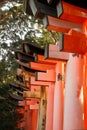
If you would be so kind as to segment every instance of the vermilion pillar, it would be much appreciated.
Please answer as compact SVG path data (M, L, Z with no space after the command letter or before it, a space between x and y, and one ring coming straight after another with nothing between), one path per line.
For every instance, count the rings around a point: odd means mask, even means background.
M47 106L46 117L46 130L53 130L53 111L54 97L54 83L50 83L48 90L47 102Z
M53 123L53 130L63 130L63 93L62 78L62 62L59 61L56 65L56 70L55 68L56 74L56 80L55 84L54 99L54 111L53 114L54 112Z
M73 130L77 129L79 130L84 129L83 116L83 108L80 100L80 96L81 88L83 84L83 57L81 55L71 54L70 55L68 63L67 61L66 76L65 90L65 94L64 109L64 125L63 130Z
M87 129L87 54L86 52L85 59L84 71L83 75L84 73L84 84L83 88L84 102L84 129ZM83 32L85 35L87 39L87 20L86 20L83 25ZM87 46L87 42L86 40L86 44Z
M32 110L32 123L31 121L32 125L32 130L37 130L37 126L38 116L38 110ZM29 130L30 130L30 129L29 128Z
M32 113L30 109L28 109L26 115L26 126L25 130L32 130Z
M84 106L84 129L87 129L87 53L84 58L84 62L85 60L84 65L84 69L83 74L84 78L83 81L84 79L83 86L83 92Z
M37 126L38 114L38 109L31 109L30 106L31 105L35 104L36 100L35 102L32 98L32 100L26 99L25 113L25 117L26 121L25 129L23 130L37 130Z

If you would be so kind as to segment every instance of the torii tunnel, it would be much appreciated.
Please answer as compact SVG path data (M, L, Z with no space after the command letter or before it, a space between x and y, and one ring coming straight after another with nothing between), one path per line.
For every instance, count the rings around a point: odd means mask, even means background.
M54 45L52 44L46 45L44 49L40 47L35 43L33 44L29 42L23 42L20 50L15 49L15 56L16 60L20 67L17 70L17 80L16 84L9 84L13 87L18 90L18 94L23 98L14 97L18 99L18 106L17 110L23 114L23 120L18 122L17 127L26 130L87 130L87 1L85 0L25 0L25 12L29 15L31 15L42 20L44 27L49 30L55 31L60 33L60 38L58 42ZM12 94L11 96L14 98Z

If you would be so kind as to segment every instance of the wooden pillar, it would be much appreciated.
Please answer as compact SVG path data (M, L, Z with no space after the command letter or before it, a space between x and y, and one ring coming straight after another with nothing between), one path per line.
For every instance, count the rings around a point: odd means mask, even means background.
M46 122L46 92L45 87L41 87L41 97L39 109L38 122L38 130L45 130Z
M81 103L80 96L81 88L83 84L83 57L81 55L71 54L70 55L68 63L67 61L66 76L65 92L64 110L64 125L63 130L73 130L77 129L79 130L84 129L83 122L83 108Z
M47 107L46 116L46 130L53 130L53 113L54 99L54 83L50 83L50 85L48 89L47 103Z
M84 70L84 74L83 72L84 76L84 84L83 88L84 102L84 129L87 129L87 78L86 80L87 76L87 52L85 55L85 59ZM83 25L83 32L86 36L87 39L87 21L87 20L86 20ZM87 42L87 41L86 39L86 44Z
M87 78L86 80L87 76L87 53L84 58L84 63L85 61L84 66L83 77L84 75L83 84L83 93L84 107L84 129L87 129Z
M24 113L26 118L26 122L25 129L23 130L38 130L36 129L37 127L38 113L38 109L33 108L35 109L31 109L31 105L37 104L36 103L39 99L34 100L36 99L32 99L26 98L26 104L25 109L25 113Z
M53 125L53 130L63 130L63 93L62 78L62 63L60 60L56 65L56 71L55 69L56 73L56 80L55 84L54 99L54 110Z
M32 130L32 113L30 109L28 109L26 113L26 126L25 130Z
M38 110L32 110L32 123L31 121L32 125L32 130L37 130L37 126L38 116ZM30 130L30 129L29 128L29 130Z

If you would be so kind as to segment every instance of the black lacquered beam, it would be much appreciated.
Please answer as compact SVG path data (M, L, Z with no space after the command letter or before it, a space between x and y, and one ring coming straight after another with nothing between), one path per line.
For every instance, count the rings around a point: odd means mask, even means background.
M23 52L19 50L15 51L15 57L16 59L26 63L27 62L34 61L34 57Z
M34 16L41 19L42 17L43 19L44 15L49 15L55 17L57 17L56 4L54 4L54 8L52 4L51 7L46 1L44 2L40 0L29 0L29 4ZM45 2L46 2L46 3L45 4Z
M47 0L48 3L52 5L53 4L59 1L57 0Z
M32 15L33 17L33 14L29 5L29 0L24 0L24 10L28 15Z
M19 91L17 91L18 96L23 96L23 92Z
M62 0L63 1L64 1L70 4L83 8L87 9L87 3L86 5L87 0ZM47 0L48 3L51 4L54 2L57 2L61 0L59 0Z
M24 81L22 76L20 76L16 75L16 79L23 83Z
M23 86L20 84L19 85L16 81L16 83L11 83L9 84L11 88L14 88L23 92L24 91L29 91L29 88L27 88Z
M16 91L18 95L23 96L23 88L16 84L12 83L8 84L10 85L10 89L11 88L15 91Z
M57 4L59 0L37 0L38 2L42 2L41 3L46 5L50 7L51 8L55 9Z
M9 96L13 99L16 100L20 100L18 101L23 100L25 99L21 96L10 93L9 92Z
M13 83L8 84L11 86L9 87L18 92L19 91L23 92L23 88L19 86L20 85Z
M71 4L82 8L87 9L87 0L62 0L64 1Z
M44 55L44 49L39 46L38 44L34 43L24 43L22 44L23 52L27 54L35 56L33 55L37 54Z

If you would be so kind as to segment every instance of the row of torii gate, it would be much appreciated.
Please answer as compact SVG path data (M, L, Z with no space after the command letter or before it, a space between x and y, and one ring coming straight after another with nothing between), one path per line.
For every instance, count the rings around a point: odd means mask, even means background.
M13 83L9 84L19 90L19 94L23 95L23 99L20 101L18 101L19 105L18 110L23 114L23 118L21 122L19 122L17 126L22 129L27 130L86 130L87 128L87 70L87 57L86 53L87 45L87 8L86 3L81 4L82 0L78 3L72 3L76 1L70 1L66 0L60 1L62 0L25 0L26 9L25 7L26 13L34 16L34 17L42 19L44 25L47 29L56 31L57 32L62 32L60 35L60 40L54 45L50 44L45 46L45 49L40 48L37 44L29 42L23 42L20 50L15 50L15 56L16 60L19 65L17 72L17 80L16 84Z

